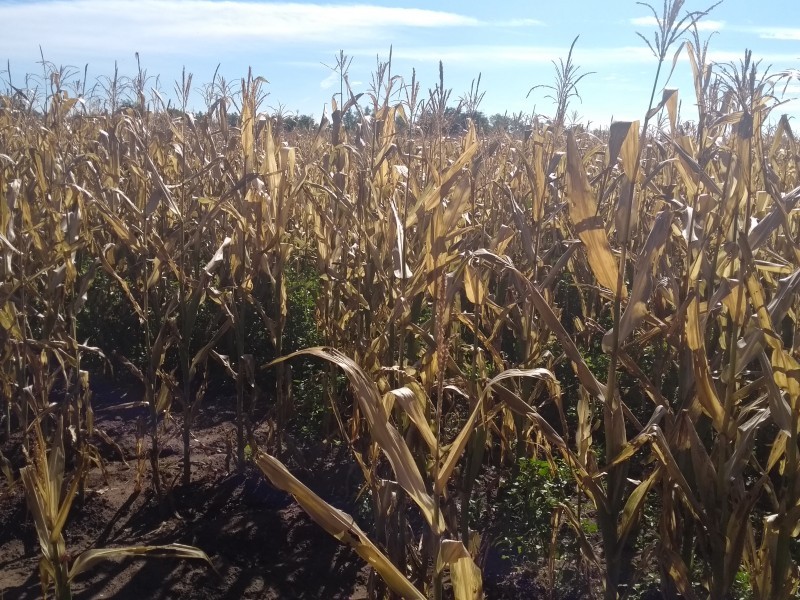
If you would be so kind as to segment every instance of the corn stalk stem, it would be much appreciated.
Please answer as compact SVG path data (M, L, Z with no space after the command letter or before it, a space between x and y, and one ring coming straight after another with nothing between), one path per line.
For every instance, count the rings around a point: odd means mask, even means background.
M604 410L604 425L606 441L606 455L610 458L616 457L623 448L626 442L624 418L621 408L621 399L617 390L617 368L619 363L622 292L624 284L629 245L633 237L630 230L636 185L646 138L646 133L664 58L660 56L658 63L646 114L640 134L640 138L624 216L624 241L622 246L613 306L613 322L614 326L611 345L611 358L609 363ZM623 569L620 541L617 535L617 522L624 504L624 492L628 469L628 462L623 462L609 469L606 491L608 511L600 511L604 551L606 562L605 585L605 600L616 600Z

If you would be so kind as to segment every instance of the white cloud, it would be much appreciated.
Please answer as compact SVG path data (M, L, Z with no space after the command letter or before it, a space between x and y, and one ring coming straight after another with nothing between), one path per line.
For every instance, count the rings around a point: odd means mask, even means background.
M773 70L779 70L797 61L797 53L765 53L753 52L753 60L757 61L760 60L764 68L769 65L773 65ZM708 53L709 60L718 63L733 63L738 65L744 58L745 54L744 50L738 51L730 51L710 49Z
M332 88L335 84L339 82L339 74L333 71L320 82L320 89L328 89Z
M455 46L393 47L393 58L422 63L442 61L445 65L473 65L479 68L484 66L494 68L510 65L520 64L525 65L547 64L567 57L570 48L550 46L472 45L468 46ZM595 71L606 74L610 71L619 72L618 67L622 66L628 68L633 65L655 65L655 58L648 48L642 45L603 48L593 47L576 47L573 52L573 61L582 69ZM773 65L777 69L784 68L795 61L795 54L787 53L754 53L754 59ZM743 59L744 51L710 50L708 54L709 60L721 63L737 62ZM364 49L352 52L356 56L373 56L381 51L373 49ZM686 53L682 52L679 58L680 62L688 61Z
M284 2L263 3L239 0L214 1L210 0L55 0L0 4L0 34L3 39L3 53L28 55L42 44L46 53L79 55L106 56L141 51L146 54L161 53L218 53L229 45L291 45L321 43L343 46L358 42L384 40L388 32L410 28L424 29L480 26L480 20L451 12L412 8L400 8L362 4L325 5Z
M698 31L719 31L725 28L725 21L709 20L704 20L702 19L696 23ZM630 23L639 27L658 27L657 19L653 16L644 16L630 19Z
M800 41L800 28L770 27L760 27L753 30L763 39L767 39L793 41Z
M569 51L569 47L539 46L521 46L499 45L490 46L477 45L467 46L412 47L408 48L396 46L393 50L394 58L420 62L443 61L444 64L467 64L499 66L511 64L549 64L560 59L565 59ZM651 52L645 47L589 48L576 47L573 53L574 62L582 67L639 63L652 63L654 59ZM355 51L355 55L375 55L375 50Z
M490 22L491 25L501 27L536 27L543 26L544 22L540 20L528 18L519 18L515 19L511 19L502 21L496 21Z

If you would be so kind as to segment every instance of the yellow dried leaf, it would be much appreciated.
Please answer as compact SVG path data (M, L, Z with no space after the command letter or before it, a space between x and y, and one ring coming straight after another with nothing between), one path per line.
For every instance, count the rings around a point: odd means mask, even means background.
M616 260L611 250L602 221L597 212L597 206L594 195L583 167L582 160L573 133L569 131L567 143L567 178L566 193L569 204L569 215L579 237L586 247L590 267L601 286L616 294L619 273ZM627 297L627 290L623 284L621 292L623 297Z
M293 476L280 461L270 455L259 453L255 462L275 486L291 494L315 522L340 541L349 545L377 571L392 590L404 598L419 600L426 600L424 595L416 588L368 538L351 516L331 506Z
M476 306L476 310L483 305L486 297L486 286L478 270L472 264L467 263L464 272L464 286L467 299Z
M448 539L441 542L438 565L440 571L443 565L449 565L455 600L482 600L483 592L481 572L466 548L461 541Z

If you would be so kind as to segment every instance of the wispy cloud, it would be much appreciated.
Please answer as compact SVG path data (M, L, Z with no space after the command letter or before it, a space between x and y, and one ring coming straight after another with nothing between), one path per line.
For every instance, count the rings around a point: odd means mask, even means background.
M38 72L39 44L46 58L58 64L90 65L90 76L109 76L117 58L122 74L137 69L132 56L138 51L147 70L169 82L184 64L200 80L211 77L219 63L220 75L231 81L241 76L249 65L268 76L271 97L296 109L313 113L338 87L329 68L332 55L341 48L353 58L350 80L368 81L377 55L385 61L390 45L393 49L393 73L406 75L413 66L424 86L437 76L437 62L444 61L449 83L456 90L466 89L477 72L482 72L487 91L485 111L530 109L533 99L525 97L531 83L549 81L553 74L551 62L566 58L571 38L587 23L603 27L604 36L582 37L572 56L584 72L597 72L582 82L587 115L618 115L630 109L634 115L646 101L655 61L649 49L635 37L635 30L649 36L657 24L654 18L626 3L588 4L577 0L552 5L546 14L525 9L522 3L487 3L477 0L443 3L425 3L406 0L148 0L0 0L0 72L9 58L16 81L26 72ZM773 65L773 72L796 66L799 53L795 46L800 34L796 19L773 20L784 27L749 21L750 13L720 10L712 15L719 19L699 21L700 30L722 32L711 46L710 59L722 63L742 60L745 46L753 48L755 57ZM691 86L686 53L682 53L670 86ZM11 74L0 74L0 83L9 78Z
M772 27L758 27L751 30L758 34L760 38L767 39L793 41L800 41L800 28Z
M329 89L333 87L339 80L339 74L333 71L320 82L320 89Z
M492 46L478 45L442 46L394 47L393 58L423 63L443 61L445 64L501 67L516 64L546 64L566 58L570 47L551 46L496 45ZM629 67L633 65L652 65L655 60L650 50L644 46L622 46L618 47L576 47L573 52L573 58L576 64L600 72L619 72L618 67ZM754 53L754 57L781 68L794 62L796 54L788 53ZM744 51L712 50L707 54L710 60L720 63L736 62L744 57ZM373 56L381 51L374 49L365 49L352 52L357 56ZM686 54L682 52L679 58L680 62L688 61Z
M414 8L401 8L363 4L306 4L286 2L263 3L238 0L217 1L207 0L54 0L0 4L0 31L5 52L13 52L15 48L36 49L40 42L50 52L118 54L135 51L184 53L194 51L217 52L227 44L277 44L292 45L319 43L341 45L385 39L387 32L397 32L406 29L427 29L481 26L481 22L475 18L451 12Z
M514 64L547 64L567 56L570 47L551 46L485 45L471 45L467 46L456 46L394 47L393 56L398 59L421 62L442 61L446 64L463 64L503 66ZM592 48L576 48L572 56L578 65L587 66L653 63L652 53L645 47L632 47ZM355 51L356 55L375 55L376 49Z
M528 18L518 18L499 21L492 21L487 24L499 27L538 27L546 25L542 20Z
M720 31L724 29L726 24L724 21L710 20L701 20L696 23L698 31ZM629 19L631 24L638 27L658 27L658 22L654 16L646 16Z
M783 68L797 61L798 53L765 53L753 52L753 59L762 61L767 64L773 65L777 69ZM709 60L718 63L739 63L745 58L745 50L737 51L715 50L711 49L708 53Z

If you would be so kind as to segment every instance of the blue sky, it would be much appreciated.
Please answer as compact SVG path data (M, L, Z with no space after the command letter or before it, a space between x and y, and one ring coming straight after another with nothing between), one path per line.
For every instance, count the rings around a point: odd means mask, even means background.
M46 59L58 65L89 66L89 81L111 74L116 59L123 74L135 73L135 51L150 75L159 75L158 88L169 97L183 67L193 73L196 86L210 81L217 65L228 81L241 79L249 68L269 81L264 109L278 106L319 117L339 84L329 68L340 48L353 58L349 76L355 91L367 91L378 55L385 60L393 45L393 72L409 79L414 67L425 95L438 79L438 60L444 61L445 85L453 88L453 101L469 89L470 82L481 73L485 96L481 108L485 113L531 111L551 114L552 104L541 90L525 98L532 85L553 83L553 61L565 56L574 37L580 34L574 58L584 71L594 71L579 86L583 101L572 105L583 118L607 123L611 119L642 118L655 70L655 59L635 32L651 37L654 27L647 9L632 0L578 1L440 1L289 2L192 0L0 0L0 79L7 82L6 61L10 61L12 84L23 88L25 72L39 73L39 45ZM800 11L795 0L726 0L705 20L703 36L716 32L710 44L711 58L720 62L739 61L747 47L775 71L800 68ZM695 113L687 60L680 61L669 87L679 87L683 117L690 120ZM685 9L706 9L711 0L687 0ZM800 99L778 109L800 117ZM800 81L793 80L786 97L800 97ZM659 10L663 0L652 0ZM199 92L194 101L201 105Z

